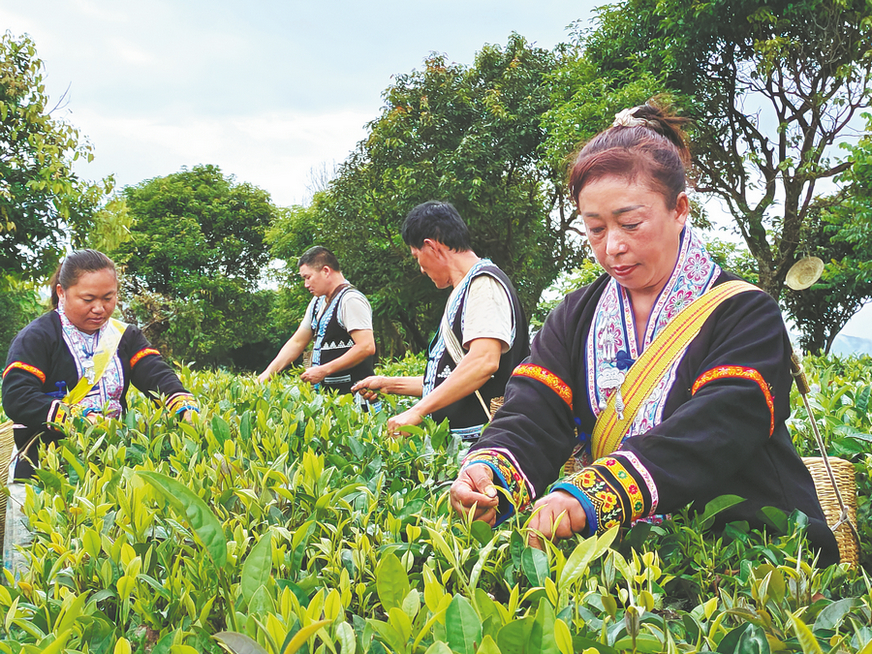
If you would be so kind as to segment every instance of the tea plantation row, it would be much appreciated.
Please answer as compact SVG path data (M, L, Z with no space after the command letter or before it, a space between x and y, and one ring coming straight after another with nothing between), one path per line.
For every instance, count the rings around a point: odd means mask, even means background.
M708 532L714 513L731 499L715 500L701 516L684 511L660 526L640 524L627 533L565 541L541 551L525 546L525 514L495 530L460 518L449 510L446 492L458 469L458 445L443 427L430 424L403 441L386 438L383 427L395 400L377 415L359 414L348 398L319 395L289 374L262 388L254 379L221 372L182 372L185 384L202 400L203 412L193 425L183 424L138 396L124 420L93 426L80 424L59 447L48 450L22 507L34 534L23 573L0 588L0 652L282 653L569 654L573 652L872 652L872 584L864 568L871 560L869 362L814 360L815 404L831 452L854 462L858 472L862 567L815 568L802 534L803 516L771 513L766 534L733 523L721 535ZM797 409L792 427L802 454L815 453L804 411Z

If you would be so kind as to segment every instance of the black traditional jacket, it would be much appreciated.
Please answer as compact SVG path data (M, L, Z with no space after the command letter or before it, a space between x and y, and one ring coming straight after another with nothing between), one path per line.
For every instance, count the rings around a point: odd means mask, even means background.
M649 515L675 512L692 502L701 507L718 495L735 494L746 500L717 516L719 523L743 520L756 527L762 526L758 510L769 505L788 512L798 508L809 517L809 539L821 551L823 564L838 561L837 543L825 520L810 475L793 446L785 422L790 413L790 345L778 305L767 293L746 291L723 302L706 321L679 363L675 380L669 389L661 422L642 435L627 437L616 452L597 460L559 485L592 506L600 532L615 524L628 525ZM464 465L480 462L490 465L499 481L513 492L519 505L541 496L560 474L561 468L581 439L593 432L596 417L588 399L585 347L598 300L609 278L605 275L591 285L568 295L551 314L534 340L530 360L509 380L505 403L468 456ZM715 285L736 277L722 272Z
M50 427L46 423L63 423L69 419L71 409L50 393L58 393L58 383L63 382L68 390L74 389L79 379L75 361L63 338L60 319L56 311L50 311L27 325L15 338L10 347L3 375L2 392L3 410L15 423L14 435L16 446L21 452L35 435L41 432L44 442L55 441L62 437L61 433ZM195 405L193 398L184 388L179 378L150 344L137 327L129 324L119 343L117 353L122 365L124 386L120 401L123 409L127 410L126 393L131 383L153 400L165 395L169 410ZM32 476L32 466L21 456L16 465L16 477ZM31 446L26 454L33 464L37 463L36 447Z

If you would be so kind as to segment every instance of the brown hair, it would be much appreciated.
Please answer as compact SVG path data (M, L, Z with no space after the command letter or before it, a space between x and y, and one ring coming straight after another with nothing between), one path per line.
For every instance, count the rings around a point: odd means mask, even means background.
M76 284L84 273L100 271L106 269L110 269L117 274L114 262L103 253L92 249L84 249L71 252L59 265L49 282L52 306L57 309L59 301L56 286L60 285L65 291Z
M586 184L604 177L615 176L634 181L641 178L653 190L661 193L668 208L673 208L676 204L678 196L687 186L686 169L690 162L690 154L682 127L687 123L687 119L669 113L650 100L645 104L619 113L614 124L596 136L583 146L577 155L570 174L569 185L572 198L577 202L579 194Z

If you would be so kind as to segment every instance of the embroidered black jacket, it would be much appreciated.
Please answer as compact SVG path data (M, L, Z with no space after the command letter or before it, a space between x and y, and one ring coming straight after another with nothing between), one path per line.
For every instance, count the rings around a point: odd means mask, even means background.
M21 451L36 434L42 432L44 442L57 441L63 435L45 423L63 423L69 418L69 409L59 399L47 394L58 392L57 382L64 382L67 390L74 388L79 379L74 358L63 339L61 321L56 311L50 311L27 325L15 338L10 346L3 375L2 398L4 411L16 424L14 435L16 446ZM117 352L122 365L124 386L120 400L123 410L127 409L126 394L131 383L153 400L165 395L169 410L176 410L183 406L193 406L194 400L184 388L179 378L150 344L137 327L129 325L121 338ZM32 466L22 457L17 461L16 477L32 476ZM27 456L36 464L36 447L31 446Z

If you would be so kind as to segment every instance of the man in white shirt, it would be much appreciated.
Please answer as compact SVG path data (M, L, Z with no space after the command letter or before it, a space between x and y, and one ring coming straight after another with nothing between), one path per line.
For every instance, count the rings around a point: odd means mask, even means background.
M414 207L403 224L402 235L424 274L428 275L438 288L454 287L444 311L441 325L430 345L424 377L368 377L353 386L368 399L375 398L377 391L423 397L410 409L388 420L388 430L397 432L407 425L416 425L428 414L437 421L448 418L451 430L465 440L476 440L485 422L490 421L489 400L502 395L511 372L529 353L527 322L514 287L506 275L488 259L479 258L471 248L468 229L452 204L440 202L428 202Z
M372 374L375 349L372 326L372 311L369 303L363 294L348 283L341 271L339 262L331 251L321 246L316 246L306 251L298 261L299 272L307 289L315 296L309 304L304 317L298 328L269 365L257 378L262 383L297 359L314 339L312 366L301 374L301 379L317 386L334 389L341 393L350 393L354 383Z

